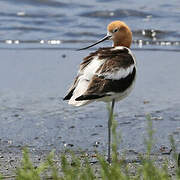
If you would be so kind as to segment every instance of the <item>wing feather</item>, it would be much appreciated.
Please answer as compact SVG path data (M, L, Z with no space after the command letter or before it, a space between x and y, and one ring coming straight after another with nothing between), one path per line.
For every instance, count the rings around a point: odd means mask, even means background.
M123 47L119 48L101 48L97 51L84 58L83 62L80 65L80 69L76 78L72 86L69 91L68 95L63 100L69 100L69 104L75 105L76 106L80 106L88 103L94 100L102 98L105 96L110 96L114 93L121 93L125 91L130 87L134 80L136 75L136 63L134 58L131 52L128 48Z

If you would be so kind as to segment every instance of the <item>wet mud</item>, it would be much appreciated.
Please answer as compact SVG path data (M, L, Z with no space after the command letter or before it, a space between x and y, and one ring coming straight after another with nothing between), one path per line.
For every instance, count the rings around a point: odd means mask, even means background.
M25 51L17 50L1 50L1 57L6 57L6 61L1 59L0 64L0 79L1 83L0 106L0 119L1 123L0 130L0 154L1 174L6 175L13 174L15 167L18 166L21 158L21 151L24 146L28 147L35 163L39 163L53 148L58 152L63 152L66 148L76 151L80 149L90 154L96 150L106 155L107 145L107 111L105 103L98 102L79 108L72 107L62 100L63 97L77 71L80 61L87 51L82 52L58 51L29 50ZM138 76L135 89L129 97L120 102L116 103L115 110L115 118L118 122L117 131L121 133L122 140L118 148L119 153L128 152L128 159L135 160L139 153L145 153L146 149L144 143L144 139L147 135L147 124L146 115L151 113L155 133L154 137L155 141L152 151L153 155L158 155L161 160L163 157L163 151L170 151L170 145L169 136L173 134L178 152L180 147L180 102L180 84L177 83L179 75L179 53L169 52L138 51L134 50L138 65ZM8 68L8 71L3 70Z

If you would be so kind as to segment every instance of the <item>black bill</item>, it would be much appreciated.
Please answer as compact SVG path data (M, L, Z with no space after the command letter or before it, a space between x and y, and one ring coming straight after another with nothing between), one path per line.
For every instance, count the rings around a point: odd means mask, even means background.
M83 48L77 49L79 51L80 50L84 50L94 46L106 40L108 40L112 37L110 35L106 35L106 36L93 44Z

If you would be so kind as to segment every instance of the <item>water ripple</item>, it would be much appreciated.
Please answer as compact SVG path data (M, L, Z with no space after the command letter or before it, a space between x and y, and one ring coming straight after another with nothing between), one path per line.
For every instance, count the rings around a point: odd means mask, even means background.
M75 4L70 1L48 0L2 0L0 3L1 10L0 11L0 48L24 48L35 48L64 48L70 49L74 47L74 42L78 46L82 46L94 41L104 36L106 30L106 26L111 20L118 19L125 21L129 25L130 25L133 32L134 45L140 48L145 47L150 48L167 47L179 47L180 36L179 25L178 7L174 4L170 6L169 3L163 4L157 2L157 6L151 4L148 6L138 2L130 7L128 2L121 2L121 8L117 8L118 1L109 2L92 0L93 1L85 2L77 1ZM168 12L167 8L170 8L172 12Z
M39 6L44 6L59 7L63 7L68 6L66 5L68 4L57 1L53 0L20 0L16 1L8 0L1 0L4 1L11 3L9 4L20 5L24 5Z
M143 30L139 30L133 31L133 36L136 38L141 38L145 39L144 38L156 40L158 39L159 40L172 39L172 38L176 39L180 39L180 33L176 31L166 31L151 29L141 29Z
M118 9L114 11L105 10L97 11L86 12L79 15L82 16L96 18L116 18L120 19L119 18L129 17L136 18L134 17L144 18L150 16L148 15L152 15L152 13L148 13L140 11L129 9ZM157 15L153 15L153 17L156 16L157 18Z
M0 40L0 49L32 49L36 50L41 49L51 49L57 50L55 49L66 50L76 50L79 46L79 48L95 42L94 40L64 40L55 39L51 40L6 40L4 41ZM133 49L140 50L148 50L169 51L175 51L180 52L180 41L168 41L148 40L136 39L138 40L133 40ZM97 49L96 46L95 48L91 48L93 49ZM75 47L74 44L77 44ZM72 45L73 43L73 47Z

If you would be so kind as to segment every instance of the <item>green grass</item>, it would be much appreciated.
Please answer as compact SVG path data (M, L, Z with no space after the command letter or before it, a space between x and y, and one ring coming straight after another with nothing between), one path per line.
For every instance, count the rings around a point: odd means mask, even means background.
M162 163L161 167L158 167L155 162L155 161L151 155L151 150L153 146L153 136L154 132L152 126L152 122L149 114L147 117L147 137L145 140L145 144L147 148L147 152L139 157L141 161L139 164L135 164L135 172L132 172L132 167L131 169L130 164L125 162L125 157L120 157L123 159L119 159L117 148L119 144L119 140L120 138L116 132L117 123L112 115L112 123L113 121L112 130L113 137L112 150L112 162L110 165L107 161L105 156L97 153L97 157L98 163L95 168L89 161L86 155L81 154L80 156L74 154L73 152L63 153L60 158L61 165L57 164L54 159L55 156L53 151L49 154L45 161L41 163L38 167L35 167L30 159L28 151L26 147L23 151L23 156L22 160L21 165L16 171L16 180L39 180L43 179L64 180L96 180L94 179L112 180L168 180L172 179L168 171L168 160L163 162ZM170 140L172 147L173 157L175 161L175 169L174 179L180 179L180 169L178 166L178 155L176 152L176 147L172 136ZM0 179L3 179L3 176L0 176Z

